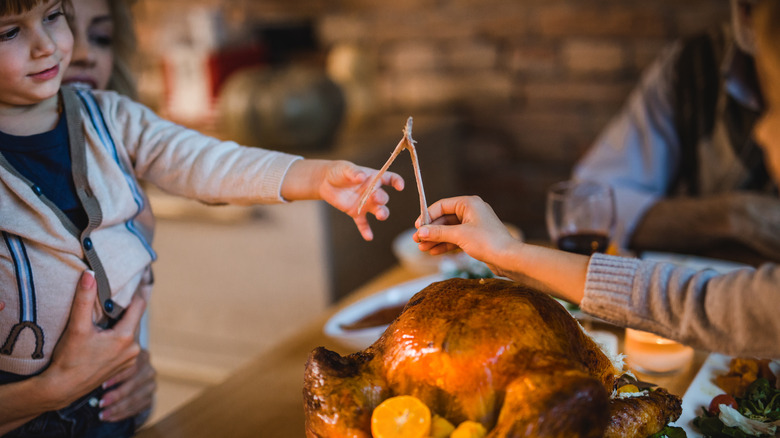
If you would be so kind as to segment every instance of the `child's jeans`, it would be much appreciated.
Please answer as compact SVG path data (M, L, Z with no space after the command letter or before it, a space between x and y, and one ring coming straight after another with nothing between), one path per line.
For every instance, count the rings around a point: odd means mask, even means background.
M56 411L47 412L16 429L2 436L2 438L119 438L131 437L134 433L135 427L135 420L131 418L115 423L104 422L100 421L98 414L100 410L98 404L104 390L98 388L75 402L66 408ZM9 383L20 380L18 376L0 371L0 384Z

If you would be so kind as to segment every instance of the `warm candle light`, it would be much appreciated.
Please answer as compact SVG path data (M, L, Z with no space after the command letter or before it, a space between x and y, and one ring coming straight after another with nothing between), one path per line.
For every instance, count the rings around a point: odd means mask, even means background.
M683 369L693 358L693 349L684 345L648 332L630 329L626 329L625 338L625 352L629 366L640 372L649 373L671 373Z

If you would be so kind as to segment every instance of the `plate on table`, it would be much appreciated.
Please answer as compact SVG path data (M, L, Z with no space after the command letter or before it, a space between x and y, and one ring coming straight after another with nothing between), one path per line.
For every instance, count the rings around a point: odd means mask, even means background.
M327 321L323 329L325 334L346 347L358 350L364 349L372 344L380 337L394 317L400 314L401 309L413 295L432 283L446 279L444 274L434 274L396 285L355 302L338 311Z
M709 355L684 395L682 402L682 413L680 417L674 424L685 429L688 438L700 438L704 436L698 431L693 424L693 420L702 413L702 408L706 409L714 397L725 392L715 384L715 376L722 375L728 373L731 356L714 353ZM780 362L774 361L769 366L776 375L780 372Z

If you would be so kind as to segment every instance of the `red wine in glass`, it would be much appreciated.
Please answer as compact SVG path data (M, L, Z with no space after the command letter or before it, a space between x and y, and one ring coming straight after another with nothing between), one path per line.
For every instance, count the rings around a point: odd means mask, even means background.
M609 244L609 237L606 233L586 231L569 234L565 234L560 236L556 242L559 249L565 251L589 256L596 252L605 253Z
M569 180L554 184L547 191L546 218L547 227L552 241L560 250L589 256L597 252L606 253L615 222L615 202L614 193L610 186L594 181L573 181Z

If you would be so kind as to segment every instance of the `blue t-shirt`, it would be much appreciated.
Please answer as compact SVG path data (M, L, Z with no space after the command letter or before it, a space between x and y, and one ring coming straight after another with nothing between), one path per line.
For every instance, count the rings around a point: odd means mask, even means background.
M66 119L64 112L54 129L44 133L28 136L16 136L0 132L0 152L15 169L39 188L42 194L51 201L82 231L87 225L88 218L77 196L71 170L71 160Z

